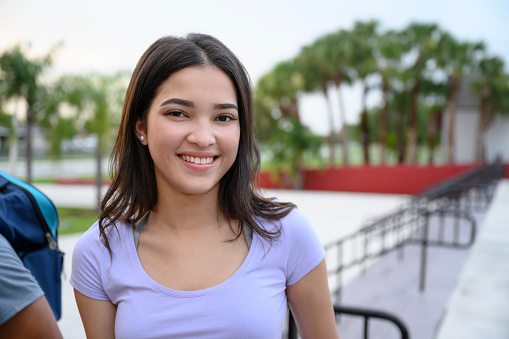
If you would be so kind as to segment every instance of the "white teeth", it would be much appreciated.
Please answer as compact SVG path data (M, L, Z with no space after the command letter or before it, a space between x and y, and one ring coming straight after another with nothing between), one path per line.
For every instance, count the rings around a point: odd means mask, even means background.
M197 164L209 164L213 162L213 157L202 158L194 157L186 155L182 155L181 158L186 161L189 162Z

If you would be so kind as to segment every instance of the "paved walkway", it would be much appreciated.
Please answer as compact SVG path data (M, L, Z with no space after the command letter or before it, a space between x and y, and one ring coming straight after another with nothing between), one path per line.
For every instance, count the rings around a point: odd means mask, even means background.
M341 305L366 308L388 312L397 316L406 324L412 339L487 339L509 339L509 179L499 182L495 196L486 212L473 214L478 223L478 236L473 246L468 249L429 248L427 258L425 288L424 292L419 292L420 245L406 245L403 250L404 256L399 259L397 251L391 252L373 265L367 271L350 282L342 291ZM339 324L339 331L343 338L351 339L362 338L362 317L341 316ZM369 327L369 338L375 339L401 338L395 326L388 322L372 321ZM466 228L464 222L460 227Z
M452 339L456 338L469 339L509 339L509 180L505 179L499 185L495 197L488 211L481 231L470 253L453 294L448 305L438 332L437 339Z
M420 273L421 246L416 244L409 244L402 247L401 252L395 251L391 252L378 261L365 272L348 283L342 291L340 303L345 306L359 307L387 312L399 317L408 328L411 339L431 339L440 320L450 297L456 287L456 283L469 254L470 249L457 249L428 247L424 291L419 291ZM339 330L342 338L353 339L362 338L362 317L343 316L340 320ZM399 332L393 324L376 320L370 323L369 339L381 339L400 338ZM466 222L462 226L464 236L467 231ZM477 220L482 221L482 215L477 215ZM452 225L452 219L447 224ZM431 220L430 224L437 223Z

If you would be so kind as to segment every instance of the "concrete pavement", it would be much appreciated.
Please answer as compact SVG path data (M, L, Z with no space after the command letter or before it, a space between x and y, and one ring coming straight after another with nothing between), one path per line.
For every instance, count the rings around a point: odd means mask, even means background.
M509 339L509 179L499 182L495 196L488 210L479 235L469 254L440 325L436 339L452 339L456 338L469 339Z

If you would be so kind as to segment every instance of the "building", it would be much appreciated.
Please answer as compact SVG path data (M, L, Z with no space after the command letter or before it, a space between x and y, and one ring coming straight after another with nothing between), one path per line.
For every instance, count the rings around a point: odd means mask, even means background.
M474 77L463 77L460 84L460 87L456 102L456 110L454 132L454 155L455 163L460 164L472 163L476 161L476 146L480 116L479 109L479 95L470 90ZM486 161L492 162L499 156L504 163L509 163L509 115L504 115L498 112L495 117L488 127L484 138ZM447 159L448 121L448 113L446 110L442 117L442 124L441 147L442 159Z

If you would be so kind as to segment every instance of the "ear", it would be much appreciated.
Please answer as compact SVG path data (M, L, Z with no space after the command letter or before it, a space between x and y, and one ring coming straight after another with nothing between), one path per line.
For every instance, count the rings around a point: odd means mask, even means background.
M147 133L146 126L144 120L140 119L138 119L135 124L135 132L136 136L142 145L147 145Z

